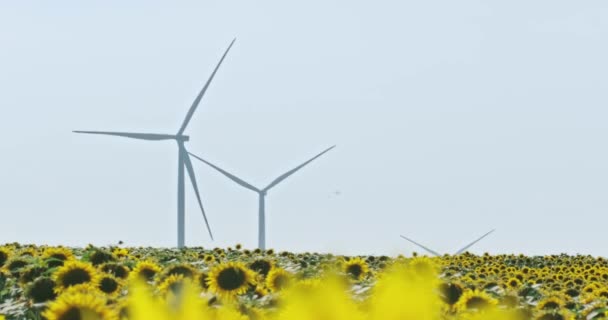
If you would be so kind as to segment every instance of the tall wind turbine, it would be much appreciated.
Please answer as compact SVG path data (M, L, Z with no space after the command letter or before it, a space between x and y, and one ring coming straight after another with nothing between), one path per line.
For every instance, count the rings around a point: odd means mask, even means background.
M474 241L470 243L456 252L454 255L458 255L463 253L472 246L487 236L495 231L495 229L493 229ZM413 240L406 237L402 235L400 235L402 238L410 242L435 256L442 256L441 254L423 245L418 243Z
M266 239L265 230L265 199L268 190L269 190L299 170L335 147L336 146L332 146L317 155L291 170L290 170L276 178L268 185L264 188L258 188L213 164L192 153L188 153L192 156L210 166L236 183L245 188L253 191L257 193L259 197L259 204L258 247L261 249L265 250L266 246L265 239Z
M178 176L177 193L178 197L177 206L177 247L182 249L185 245L185 176L184 169L188 172L189 178L193 188L208 231L212 241L213 237L203 206L196 180L191 160L185 147L185 142L189 141L189 136L183 134L215 75L227 54L233 45L236 39L233 39L221 58L205 84L194 100L181 126L176 134L141 133L123 132L95 131L72 131L76 133L105 135L116 136L135 139L153 141L168 140L172 140L176 141L178 148Z

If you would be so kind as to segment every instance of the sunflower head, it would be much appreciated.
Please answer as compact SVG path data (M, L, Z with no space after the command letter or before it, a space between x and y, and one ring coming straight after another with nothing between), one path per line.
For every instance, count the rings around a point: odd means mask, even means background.
M188 264L184 263L178 263L180 264L175 264L167 267L164 271L163 274L162 279L164 279L169 276L175 275L179 275L183 276L187 278L194 279L198 273L199 272L195 268Z
M30 265L31 261L32 260L27 258L16 256L6 262L3 268L7 271L13 276L16 277L20 276L21 272L28 266Z
M293 279L293 275L282 268L278 268L274 267L268 274L266 278L266 287L275 292L279 291L287 287L292 283Z
M263 259L258 259L249 264L249 269L250 269L264 276L267 276L273 266L273 264L271 260Z
M358 281L362 280L369 272L369 268L365 260L358 257L352 258L347 261L343 263L343 270L352 280Z
M125 248L115 248L112 252L112 254L116 257L121 258L125 258L129 256L129 251Z
M33 281L44 273L47 269L44 267L39 265L33 264L22 269L19 276L19 282L22 284L27 284Z
M44 319L51 320L83 319L92 320L116 320L117 317L112 310L106 306L106 300L101 295L93 293L75 292L69 291L62 295L56 300L49 304L47 308L43 313Z
M464 290L462 286L456 283L442 283L439 288L441 299L447 304L451 306L458 302L458 301L462 295Z
M118 279L111 275L108 274L101 276L99 281L98 288L100 291L111 297L115 297L119 295L120 291L121 291L122 283L121 279Z
M7 247L0 247L0 268L3 267L6 262L9 261L9 260L11 256L12 250L11 250Z
M121 263L110 262L104 264L100 266L101 271L108 274L112 275L120 279L126 279L128 276L130 272L129 268L121 264Z
M59 268L54 272L52 277L56 284L56 291L61 292L70 287L82 284L90 284L94 286L97 286L100 277L96 269L91 264L84 262L75 260L66 262L63 266Z
M115 260L114 256L110 253L104 250L99 249L95 249L89 256L89 261L95 266L97 266Z
M215 266L209 273L208 284L210 291L215 293L222 298L230 300L237 296L246 292L250 284L255 284L255 274L243 264L239 262L229 262Z
M181 274L174 274L166 277L163 281L158 287L159 292L165 295L169 294L178 295L184 288L184 286L188 285L196 287L191 278L185 276Z
M69 249L62 247L47 247L43 252L42 257L45 259L54 259L64 261L74 259L74 257L73 252Z
M129 276L133 280L138 279L142 279L147 282L152 281L154 278L162 269L160 266L153 262L149 261L140 261L131 272Z
M51 278L47 277L40 277L31 283L27 286L25 292L26 296L30 299L35 303L40 303L55 299L56 298L55 287L55 282Z
M461 311L474 310L482 310L490 308L496 305L498 301L485 292L477 290L467 290L460 298L456 305L456 309Z

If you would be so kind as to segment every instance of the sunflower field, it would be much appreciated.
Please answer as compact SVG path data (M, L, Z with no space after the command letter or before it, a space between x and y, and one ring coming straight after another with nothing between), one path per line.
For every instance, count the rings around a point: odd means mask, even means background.
M201 248L173 249L102 247L73 248L15 244L0 245L0 320L19 319L82 320L131 319L135 320L264 319L328 320L333 319L413 320L470 319L522 320L527 319L598 319L608 317L608 261L601 257L560 255L530 257L522 255L474 255L467 253L456 256L433 257L341 256L328 254L280 252L242 249L240 245L231 248L210 250Z

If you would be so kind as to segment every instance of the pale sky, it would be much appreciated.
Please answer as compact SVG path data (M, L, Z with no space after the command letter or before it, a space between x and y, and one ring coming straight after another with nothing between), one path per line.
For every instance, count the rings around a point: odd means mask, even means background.
M409 254L418 249L398 237L403 233L440 252L452 252L491 229L498 230L470 251L474 252L544 254L567 252L608 256L605 237L608 218L608 122L608 1L127 1L0 1L0 133L3 138L0 162L0 241L66 245L113 244L121 240L130 245L175 246L177 149L174 142L151 142L72 134L72 130L102 130L176 133L191 103L232 38L238 38L185 132L192 138L186 147L255 185L265 185L280 174L333 144L336 148L272 190L267 197L267 245L278 250L331 252L349 254ZM190 185L186 186L186 244L192 246L257 246L257 197L199 162L193 163L216 241L209 240Z

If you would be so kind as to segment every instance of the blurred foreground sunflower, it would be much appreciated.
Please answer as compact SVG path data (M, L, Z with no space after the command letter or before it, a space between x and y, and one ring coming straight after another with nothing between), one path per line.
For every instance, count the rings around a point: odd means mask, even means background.
M62 295L55 301L49 304L48 308L44 311L43 316L48 320L69 320L74 319L97 320L114 320L118 319L112 310L106 306L106 300L101 296L96 294L70 291Z
M293 280L292 274L282 268L278 268L274 267L268 274L266 280L266 284L267 288L275 292L279 291L289 286Z

